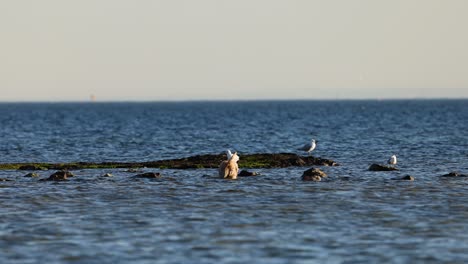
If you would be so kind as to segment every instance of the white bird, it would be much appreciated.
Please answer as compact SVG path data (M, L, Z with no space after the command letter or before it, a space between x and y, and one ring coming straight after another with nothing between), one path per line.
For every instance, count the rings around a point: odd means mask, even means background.
M388 161L388 164L392 165L396 165L397 163L397 159L396 155L392 155Z
M302 147L297 150L299 150L306 151L309 155L316 147L316 143L318 143L318 141L315 141L313 138L310 143L306 144Z
M227 160L230 160L233 155L229 149L226 150Z

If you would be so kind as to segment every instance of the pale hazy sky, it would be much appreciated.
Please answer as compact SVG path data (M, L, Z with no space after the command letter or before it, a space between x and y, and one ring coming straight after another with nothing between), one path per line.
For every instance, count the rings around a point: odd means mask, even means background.
M231 0L152 0L0 0L0 101L86 101L93 93L98 100L282 99L389 98L468 97L468 0Z

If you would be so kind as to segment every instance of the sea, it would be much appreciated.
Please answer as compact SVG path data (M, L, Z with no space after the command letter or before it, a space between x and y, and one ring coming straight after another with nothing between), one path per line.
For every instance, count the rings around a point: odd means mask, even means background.
M69 103L0 103L0 163L50 162L54 163L119 161L126 162L180 158L203 154L219 154L228 149L238 152L241 160L243 155L257 153L294 153L306 155L297 149L315 138L318 142L312 156L335 160L341 166L320 168L329 175L320 182L301 182L302 172L311 167L267 168L243 168L262 175L231 180L218 179L216 169L173 170L169 169L139 168L144 172L161 172L161 179L134 179L135 172L124 169L96 169L74 170L75 177L65 182L39 181L55 171L36 171L40 176L36 178L23 177L30 171L0 170L0 178L8 180L0 182L0 263L374 263L468 263L468 177L439 177L453 171L468 174L468 100L449 100L393 100L169 102ZM372 163L385 164L391 155L397 155L399 171L375 172L367 170ZM414 176L414 181L393 180L406 175ZM110 172L113 177L101 177Z

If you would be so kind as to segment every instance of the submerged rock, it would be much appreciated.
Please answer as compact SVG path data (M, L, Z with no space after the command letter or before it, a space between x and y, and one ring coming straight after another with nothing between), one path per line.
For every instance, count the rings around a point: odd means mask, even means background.
M450 172L450 173L440 176L441 177L468 177L468 175L459 173L457 172Z
M51 175L47 179L43 179L40 181L63 181L68 180L69 177L74 177L74 174L68 171L61 170L63 171L58 171Z
M134 168L130 168L124 171L127 172L134 173L143 172L142 170Z
M103 177L112 177L114 176L110 173L105 173L105 174L101 176Z
M320 176L314 175L316 176L302 176L301 180L302 179L304 181L321 181L322 178Z
M315 168L311 168L309 169L305 171L304 171L302 176L312 176L316 175L322 177L322 178L327 177L327 174L319 169Z
M4 178L0 178L0 182L12 181L12 180Z
M409 175L404 175L406 176L396 178L392 178L392 180L403 180L410 181L414 181L415 179L413 176Z
M144 173L133 176L135 178L151 178L149 179L160 178L161 176L161 174L160 173L148 172L146 173Z
M303 174L300 178L304 181L321 181L321 179L327 177L327 174L322 171L319 169L315 168L311 168L303 172Z
M242 170L239 174L238 176L244 177L249 176L256 176L260 175L259 173L255 172L250 172L246 170Z
M23 176L24 177L37 177L40 175L34 172L33 173L29 173Z
M397 171L399 170L395 167L385 165L377 164L372 164L369 168L368 170L371 171Z

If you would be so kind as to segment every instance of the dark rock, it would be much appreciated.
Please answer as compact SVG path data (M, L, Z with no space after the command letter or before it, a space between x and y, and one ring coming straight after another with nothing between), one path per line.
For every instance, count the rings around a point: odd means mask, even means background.
M160 178L161 176L161 174L160 173L148 172L146 173L140 174L133 176L136 178L150 178L154 179L155 178Z
M101 176L103 177L112 177L114 176L110 173L105 173L105 174Z
M397 171L399 170L395 167L385 165L377 164L372 164L369 168L368 170L371 171Z
M12 181L12 180L4 178L0 178L0 182Z
M414 181L415 179L414 177L410 175L407 175L402 177L396 178L392 178L392 180L403 180L410 181Z
M323 177L321 178L328 177L326 176L328 175L319 169L315 168L311 168L309 169L305 171L304 171L302 176L318 176Z
M296 154L288 153L261 153L257 154L240 154L239 167L250 168L283 168L295 166L339 166L336 162L327 159L317 158L310 156L300 156ZM218 168L221 161L226 159L225 153L217 155L198 155L185 158L168 160L155 161L142 163L145 167L160 168L183 169L215 168Z
M299 167L305 166L307 165L305 161L303 159L299 158L297 158L294 163L295 166L301 166Z
M468 175L459 173L457 172L450 172L450 173L440 176L443 177L468 177Z
M63 171L58 171L51 175L47 179L43 179L41 180L48 181L63 181L68 180L69 177L73 177L74 176L71 172L61 170Z
M304 181L321 181L321 179L327 177L327 174L320 170L321 169L312 168L303 172L303 174L301 178Z
M23 176L26 177L37 177L40 175L34 172L33 173L29 173Z
M259 173L255 172L250 172L246 170L242 170L239 174L238 176L256 176L260 175Z
M308 166L312 165L319 166L339 166L339 164L332 160L322 158L318 157L309 156L301 157L301 158L304 162L304 164L299 166Z

